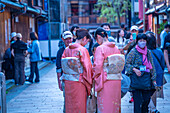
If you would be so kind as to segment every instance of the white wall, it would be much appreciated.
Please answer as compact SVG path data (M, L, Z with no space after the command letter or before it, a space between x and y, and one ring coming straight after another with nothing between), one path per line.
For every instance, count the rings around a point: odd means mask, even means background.
M43 40L45 41L39 41L40 43L40 47L42 54L42 56L47 58L48 56L49 58L49 44L48 40ZM59 40L51 40L51 57L54 58L56 57L58 49L60 48L58 46Z

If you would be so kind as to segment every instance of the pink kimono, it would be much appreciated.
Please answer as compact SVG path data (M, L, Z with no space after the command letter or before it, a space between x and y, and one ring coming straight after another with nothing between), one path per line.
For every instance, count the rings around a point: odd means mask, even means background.
M109 80L107 76L107 72L105 72L103 68L104 60L109 56L115 54L120 54L120 52L116 46L115 48L115 43L111 42L108 42L101 45L102 46L97 47L94 57L94 63L93 67L95 83L95 89L97 92L97 98L98 112L101 113L119 113L121 110L121 79Z
M62 56L62 58L71 57L75 57L80 58L80 61L83 67L83 72L84 73L80 74L79 79L78 81L70 80L65 80L65 105L66 113L86 113L87 95L91 94L90 93L91 88L92 84L92 65L91 63L89 54L87 49L79 44L78 43L74 43L74 44L69 45L65 50Z

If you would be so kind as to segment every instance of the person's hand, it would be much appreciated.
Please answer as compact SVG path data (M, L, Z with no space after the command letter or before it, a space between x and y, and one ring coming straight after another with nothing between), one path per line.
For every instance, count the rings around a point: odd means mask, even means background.
M124 50L123 49L119 49L121 54L124 54Z
M168 66L168 72L170 75L170 66Z
M31 41L29 40L27 40L27 44L30 45L31 43Z
M61 81L58 82L59 88L62 92L63 91L61 83Z
M61 73L57 73L58 83L59 88L62 92L63 91L60 78L61 77Z
M141 71L135 68L133 68L133 70L136 74L137 76L141 76Z
M158 86L157 89L158 93L162 88L161 86Z
M24 52L26 58L27 54L28 56L28 51L27 50Z
M153 81L153 85L154 85L156 90L159 91L161 90L161 86L157 86L157 85L156 81Z

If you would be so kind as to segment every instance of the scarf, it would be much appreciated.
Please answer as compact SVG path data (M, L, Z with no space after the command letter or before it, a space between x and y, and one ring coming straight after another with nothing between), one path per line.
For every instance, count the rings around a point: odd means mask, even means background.
M148 63L147 54L147 49L146 45L144 49L141 49L137 44L136 46L136 50L140 53L142 54L143 60L142 62L144 63L142 64L146 66L146 69L152 69L152 64L151 66L150 60Z

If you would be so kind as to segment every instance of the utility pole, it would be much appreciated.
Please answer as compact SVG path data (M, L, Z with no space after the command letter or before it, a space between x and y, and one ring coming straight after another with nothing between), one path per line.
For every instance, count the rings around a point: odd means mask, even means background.
M170 12L168 12L167 15L168 24L170 24ZM169 5L169 0L166 0L166 4L168 8L170 4Z
M50 5L50 0L48 0L48 43L49 57L50 62L51 60L51 18L50 15L51 17L50 11L51 13L50 8L51 8Z
M132 0L131 1L131 22L133 20L134 16L134 2L136 1Z
M131 8L132 6L130 4L131 4L131 0L129 0L129 3L127 4L131 6L130 9L128 7L128 28L132 27L131 26L131 17L132 19L131 14Z
M145 33L145 0L143 0L143 30Z

